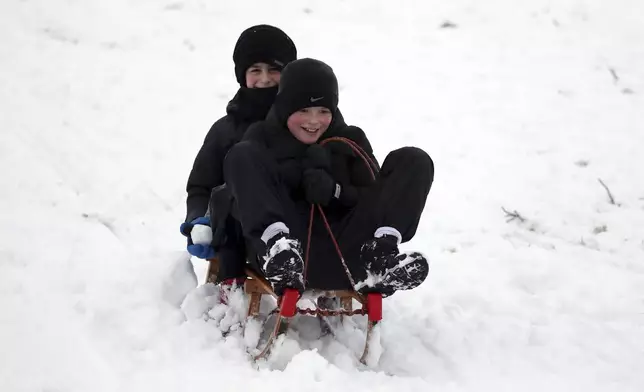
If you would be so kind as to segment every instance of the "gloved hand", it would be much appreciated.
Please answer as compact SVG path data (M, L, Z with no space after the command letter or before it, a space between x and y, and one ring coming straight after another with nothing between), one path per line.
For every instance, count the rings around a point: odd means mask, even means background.
M303 174L302 185L305 193L305 197L307 201L313 204L319 204L325 206L329 204L333 197L338 198L341 192L340 186L325 170L317 168L306 169Z
M305 156L303 160L303 167L306 169L322 169L330 173L331 171L331 159L329 154L327 150L322 145L318 144L312 144L307 148Z
M211 245L212 239L212 230L210 224L210 219L207 217L199 217L190 222L181 223L180 230L183 235L187 237L188 242L187 249L190 254L199 258L208 259L215 256L215 252Z

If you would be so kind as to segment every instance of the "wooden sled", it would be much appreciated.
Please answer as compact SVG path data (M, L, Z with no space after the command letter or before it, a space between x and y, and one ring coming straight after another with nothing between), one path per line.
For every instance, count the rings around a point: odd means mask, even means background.
M357 315L367 315L367 331L364 349L359 362L368 365L370 352L370 345L375 337L374 330L382 318L382 295L378 293L370 293L365 296L350 290L315 290L316 294L326 298L339 298L340 307L336 309L328 309L317 307L313 309L302 309L296 306L300 296L295 289L286 289L281 298L276 294L267 280L252 269L247 267L245 271L247 276L243 289L249 298L247 316L247 320L259 317L261 300L263 295L269 295L275 298L278 304L277 312L277 320L264 348L260 350L260 353L254 356L254 360L259 360L268 356L277 338L288 331L290 321L297 315L303 315L314 316L319 318L333 316L347 317ZM207 283L216 283L219 269L218 258L208 259L209 265L206 279ZM357 300L360 304L360 308L353 309L353 300Z

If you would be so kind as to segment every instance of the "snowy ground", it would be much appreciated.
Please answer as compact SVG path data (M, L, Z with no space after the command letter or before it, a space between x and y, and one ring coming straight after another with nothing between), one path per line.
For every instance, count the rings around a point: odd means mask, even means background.
M644 3L640 0L545 0L371 1L212 2L2 0L0 10L0 391L20 392L243 390L306 390L577 391L644 391L644 214L644 50ZM340 105L348 122L365 128L381 161L388 150L405 145L421 145L435 160L437 175L417 237L406 247L427 253L433 264L428 281L416 291L397 294L386 301L381 364L369 371L357 365L361 331L347 328L344 343L291 341L287 367L254 368L245 357L239 336L224 338L212 319L207 321L195 310L209 298L208 287L198 287L177 229L184 215L184 183L203 136L236 90L231 55L238 33L256 22L279 25L293 37L301 55L323 59L334 67L341 84ZM507 222L503 208L526 219ZM602 180L615 196L614 206L598 179Z

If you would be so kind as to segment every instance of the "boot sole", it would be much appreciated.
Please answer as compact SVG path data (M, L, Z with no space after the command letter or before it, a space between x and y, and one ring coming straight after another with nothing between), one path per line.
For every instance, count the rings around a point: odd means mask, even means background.
M303 262L300 255L299 249L295 248L290 248L283 247L272 254L270 258L264 263L265 276L275 290L281 292L284 288L291 287L299 290L303 290Z
M397 257L398 263L396 266L387 270L383 279L378 285L384 288L396 290L410 290L415 288L424 282L428 275L429 267L427 259L420 253L415 252L410 254L402 254Z

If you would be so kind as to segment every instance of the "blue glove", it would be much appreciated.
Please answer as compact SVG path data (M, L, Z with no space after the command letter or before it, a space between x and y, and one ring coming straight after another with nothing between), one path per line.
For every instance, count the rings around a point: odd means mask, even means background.
M191 235L192 228L196 225L200 225L211 226L209 217L199 217L190 222L185 222L181 224L180 229L181 233L186 236L188 241L187 246L187 250L190 254L199 258L205 259L209 259L215 257L215 252L211 245L198 244L194 244Z

